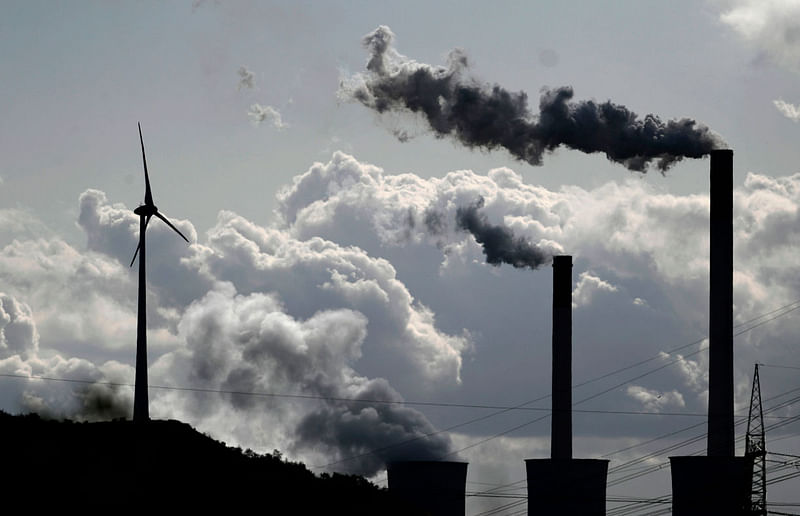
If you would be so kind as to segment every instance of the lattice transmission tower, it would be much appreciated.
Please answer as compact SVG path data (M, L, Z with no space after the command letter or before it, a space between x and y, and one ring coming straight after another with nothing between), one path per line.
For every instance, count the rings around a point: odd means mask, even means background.
M745 446L745 456L752 458L753 462L753 469L749 514L755 516L767 516L766 491L766 457L765 434L761 399L759 373L758 365L756 362L753 381Z

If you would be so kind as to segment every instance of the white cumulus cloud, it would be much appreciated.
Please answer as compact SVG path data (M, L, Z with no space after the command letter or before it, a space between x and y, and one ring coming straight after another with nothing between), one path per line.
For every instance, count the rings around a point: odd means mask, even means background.
M594 275L587 271L579 274L579 279L573 293L573 308L589 305L594 297L598 294L605 292L617 292L618 288L614 285Z
M777 64L800 73L800 0L732 0L722 2L721 21L730 27L754 46L760 54Z
M277 109L269 105L262 105L258 103L254 103L250 107L247 114L255 126L265 122L271 123L276 129L283 129L289 126L283 122L281 114Z
M637 385L631 385L626 388L627 395L636 400L646 409L650 411L657 412L661 411L665 408L681 408L685 406L684 398L681 393L676 390L662 392L645 388Z
M800 106L795 105L784 101L782 99L778 99L773 101L773 103L780 113L785 117L795 122L800 122Z

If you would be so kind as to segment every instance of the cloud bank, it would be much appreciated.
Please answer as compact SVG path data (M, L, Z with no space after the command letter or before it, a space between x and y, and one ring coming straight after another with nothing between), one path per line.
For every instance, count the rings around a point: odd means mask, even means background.
M221 211L215 225L202 235L173 213L172 221L193 242L189 247L158 223L149 229L149 334L151 384L220 390L216 393L152 389L152 416L178 418L231 443L262 450L281 449L309 463L374 475L385 461L402 457L435 458L454 450L448 438L434 432L456 416L417 410L400 403L403 399L471 399L532 390L544 394L549 341L550 276L544 271L487 266L484 245L459 222L470 207L485 228L501 227L541 250L575 255L575 294L576 378L617 368L619 356L648 357L676 346L674 340L706 331L708 197L666 194L641 181L623 180L587 189L571 186L553 190L527 183L515 171L502 167L482 174L463 169L427 179L413 174L392 174L339 151L327 162L313 164L278 192L277 220L265 228L233 212ZM0 372L29 378L2 378L1 407L93 419L130 414L132 388L107 385L132 382L136 313L136 276L128 264L138 236L136 215L98 190L86 190L79 199L79 222L87 244L77 248L56 237L45 240L3 215L14 238L0 250ZM737 324L800 297L800 269L795 259L800 241L800 175L776 178L751 172L735 193L735 311ZM674 367L636 382L633 390L609 393L609 408L702 411L707 383L704 354L680 356L663 354L662 361L679 359ZM752 360L779 362L794 352L797 321L783 318L737 339L737 386L746 398ZM637 425L610 423L590 430L603 435L637 435ZM93 382L86 384L47 382L32 378L39 375ZM288 399L237 392L301 394L315 399ZM495 428L464 427L465 435L482 436ZM362 403L358 399L376 399L398 403ZM407 446L385 447L406 440Z
M800 72L800 3L795 0L731 0L722 2L721 21L731 28L758 50L760 57L793 71Z
M319 238L299 242L281 230L261 227L231 212L221 212L218 224L207 233L206 244L197 243L197 233L189 222L173 217L174 222L194 244L176 245L168 227L154 224L148 230L148 313L151 384L240 392L302 394L319 400L264 402L264 397L163 390L150 391L153 417L179 417L234 443L278 447L318 462L344 459L340 469L374 476L387 460L406 458L431 459L450 453L450 444L419 411L402 405L403 398L387 379L360 374L357 369L362 360L389 361L398 380L423 388L459 384L462 355L470 345L467 335L449 335L436 328L433 311L414 300L389 263L354 247L344 247ZM0 251L0 273L15 294L0 294L0 372L14 375L15 389L3 389L3 407L15 411L33 410L50 416L95 419L130 416L133 348L136 316L135 273L127 264L138 237L136 216L125 205L109 202L104 192L89 189L80 196L79 226L86 232L87 248L81 251L60 240L17 239ZM378 443L401 440L410 444L368 454ZM87 381L77 385L35 380L36 376ZM348 401L362 398L390 403Z
M620 352L619 346L644 355L644 348L654 354L679 344L670 338L657 345L648 325L668 324L665 328L690 327L702 335L707 329L708 241L708 195L676 195L664 193L638 180L611 182L589 190L569 185L554 191L525 182L521 176L508 168L493 169L484 175L465 170L449 172L441 177L422 178L413 174L391 174L338 152L328 163L316 163L279 194L279 213L284 227L298 239L319 237L359 246L375 254L410 260L407 248L439 250L438 268L414 285L418 290L431 282L447 286L451 296L470 295L478 285L493 300L490 280L481 283L480 265L485 257L481 244L459 226L459 212L483 198L479 211L491 225L507 228L518 238L554 253L573 254L576 258L575 304L585 310L575 324L607 324L609 320L625 320L622 332L640 328L642 341L633 339L626 345L609 335L609 357ZM735 193L735 311L737 323L800 298L800 284L791 276L800 272L789 254L797 246L800 174L778 178L750 172ZM500 268L494 282L505 302L482 302L478 295L465 318L474 322L469 331L487 333L499 316L505 322L491 336L485 335L486 346L509 338L525 326L515 318L517 302L539 307L548 303L549 287L544 279L545 290L532 297L520 284L530 281ZM746 383L756 352L779 355L790 348L787 331L796 324L785 318L767 332L737 337L743 367L736 375ZM703 377L697 377L685 404L701 410L705 387ZM443 315L454 303L433 293L432 307ZM673 391L672 383L658 380L664 384L641 387L662 392ZM689 388L677 367L671 382ZM413 261L417 275L426 267L421 261ZM580 321L594 312L598 320ZM684 337L687 342L696 339L696 334ZM610 359L606 369L616 368ZM667 324L663 317L676 318Z

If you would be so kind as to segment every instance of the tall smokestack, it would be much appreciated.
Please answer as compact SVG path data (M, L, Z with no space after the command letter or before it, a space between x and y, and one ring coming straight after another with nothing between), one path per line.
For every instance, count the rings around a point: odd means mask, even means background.
M707 450L709 456L734 456L733 375L733 318L732 314L733 292L733 150L714 150L711 154L710 177L710 259L709 398L708 407L709 423Z
M605 501L608 460L572 458L572 421L571 416L572 392L572 257L567 255L553 257L552 391L551 459L526 459L526 463L529 515L578 514L585 516L603 516L605 512Z
M552 366L552 415L551 438L551 459L572 459L572 420L571 416L572 394L571 364L572 358L572 256L555 256L553 260Z
M710 341L709 374L708 435L707 456L684 456L670 457L672 480L672 512L674 516L704 516L711 514L742 516L751 514L749 504L753 466L752 456L734 457L732 296L733 285L733 150L716 150L711 152L710 173L710 287L709 330Z

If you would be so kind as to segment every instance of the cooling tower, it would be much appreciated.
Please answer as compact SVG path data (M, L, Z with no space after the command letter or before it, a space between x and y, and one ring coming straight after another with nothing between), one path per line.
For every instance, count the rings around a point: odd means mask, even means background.
M677 516L707 516L712 515L741 516L750 515L749 506L753 464L752 459L746 457L696 456L685 456L681 457L670 457L672 480L672 515Z
M465 496L467 469L468 464L464 462L424 461L398 461L389 464L387 469L388 475L388 484L390 493L421 514L427 514L431 516L465 516Z

